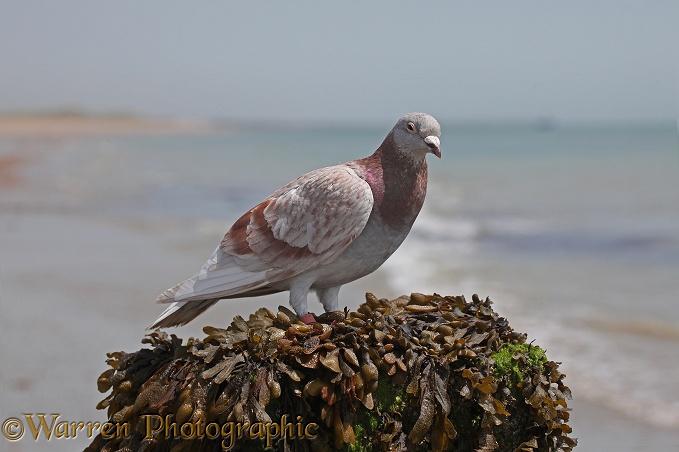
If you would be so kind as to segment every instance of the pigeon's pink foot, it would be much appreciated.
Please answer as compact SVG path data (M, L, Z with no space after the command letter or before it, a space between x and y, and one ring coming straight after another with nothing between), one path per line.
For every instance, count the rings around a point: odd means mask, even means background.
M314 315L310 313L309 313L299 316L299 319L303 322L308 325L313 325L311 324L317 323Z

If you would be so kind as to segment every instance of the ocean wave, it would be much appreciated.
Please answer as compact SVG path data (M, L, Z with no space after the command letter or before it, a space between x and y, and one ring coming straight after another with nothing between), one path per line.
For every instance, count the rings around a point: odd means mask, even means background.
M562 362L562 369L568 376L567 381L576 398L584 398L608 407L647 424L674 429L679 428L679 400L676 396L677 364L676 342L660 339L652 334L641 337L637 334L631 334L623 325L612 329L593 329L577 321L567 322L556 322L543 319L533 319L529 328L542 347L546 348L551 358ZM606 319L602 322L610 325L610 320Z
M679 325L658 319L615 319L606 314L605 306L587 303L587 296L569 308L556 287L551 288L555 291L550 297L549 286L533 279L533 274L526 274L526 281L513 288L504 278L495 279L502 268L511 264L517 248L493 248L494 253L488 253L490 237L504 236L508 241L521 237L543 237L557 234L549 223L512 216L498 215L492 218L478 219L463 214L450 219L431 212L423 212L405 243L381 268L393 293L423 292L471 296L473 292L497 298L495 308L519 330L525 332L547 351L550 358L562 363L575 397L589 400L651 425L668 428L679 428L679 400L675 396L679 358L676 347L679 336ZM589 251L586 236L584 250L577 249L568 251L578 258L585 252L602 256L601 250ZM527 294L544 293L550 300ZM633 242L630 246L652 246L656 245ZM596 284L591 290L600 290Z

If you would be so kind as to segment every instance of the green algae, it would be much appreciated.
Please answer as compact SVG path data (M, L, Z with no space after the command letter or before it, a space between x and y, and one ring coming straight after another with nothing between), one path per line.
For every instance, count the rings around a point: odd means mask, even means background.
M548 361L545 351L541 348L524 342L525 343L505 343L496 353L491 354L491 358L495 361L494 374L499 377L506 376L511 377L512 381L517 383L523 380L527 371L533 367L540 367Z

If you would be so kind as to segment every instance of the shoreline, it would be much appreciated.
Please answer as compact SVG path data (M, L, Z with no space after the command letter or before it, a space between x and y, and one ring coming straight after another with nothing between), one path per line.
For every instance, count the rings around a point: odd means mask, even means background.
M170 119L117 115L59 114L38 114L0 115L0 138L60 138L117 135L161 134L233 133L237 127L217 121L195 119Z

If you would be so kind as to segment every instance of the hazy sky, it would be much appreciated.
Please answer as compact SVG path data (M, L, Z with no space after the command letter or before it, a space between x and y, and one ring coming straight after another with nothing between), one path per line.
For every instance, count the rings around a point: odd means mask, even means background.
M54 1L0 0L0 112L75 107L95 111L121 110L153 115L192 116L247 120L390 121L408 111L428 111L443 120L520 120L547 117L568 121L609 120L674 120L677 116L679 35L679 1L541 1L463 2L343 1L339 2L285 1Z

